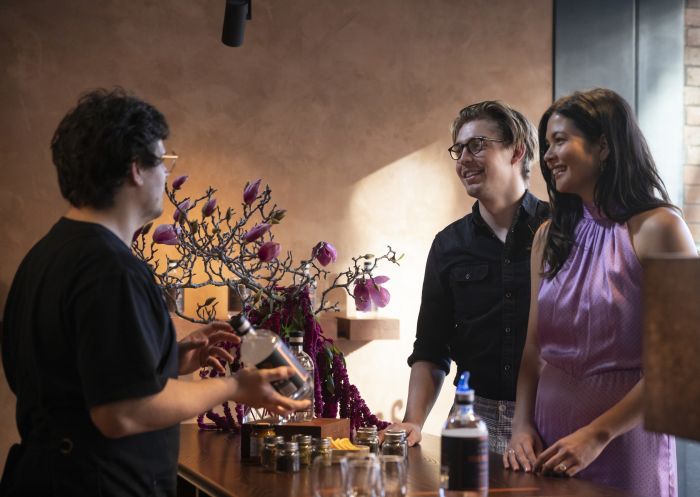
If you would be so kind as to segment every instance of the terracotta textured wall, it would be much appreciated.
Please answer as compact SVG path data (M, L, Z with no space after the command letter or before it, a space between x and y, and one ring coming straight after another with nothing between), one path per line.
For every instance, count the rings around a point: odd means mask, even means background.
M462 105L484 99L501 99L519 108L534 121L551 102L551 0L437 0L430 2L399 0L341 2L324 0L256 0L243 48L228 48L219 42L225 2L208 0L133 1L101 0L6 0L0 3L0 151L2 178L0 185L0 304L3 308L10 282L22 257L67 207L58 190L49 152L50 137L61 117L85 89L121 85L158 106L168 118L173 132L167 146L181 154L178 171L191 173L191 192L213 185L220 190L219 203L237 206L246 180L262 177L272 188L275 201L289 213L275 233L284 248L306 256L311 246L321 238L333 242L341 253L340 270L352 254L381 251L388 243L408 255L401 268L388 271L393 300L388 313L401 318L401 340L348 347L350 375L373 409L389 418L402 415L409 371L404 362L412 344L424 263L432 236L472 206L457 181L445 149L450 145L449 124ZM13 427L13 398L2 383L0 461L4 460L7 443L16 437ZM447 388L428 425L434 433L444 417L453 391ZM538 171L532 189L545 194Z

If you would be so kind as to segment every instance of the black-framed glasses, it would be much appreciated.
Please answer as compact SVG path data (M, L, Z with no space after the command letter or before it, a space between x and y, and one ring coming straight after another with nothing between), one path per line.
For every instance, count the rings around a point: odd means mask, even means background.
M173 152L174 153L161 155L158 161L159 163L163 163L168 173L170 173L174 170L177 160L179 156Z
M460 143L456 143L447 149L452 159L457 160L462 156L464 148L466 148L470 154L474 156L480 153L485 147L486 142L505 142L501 139L494 139L482 136L478 136L470 139L464 144Z

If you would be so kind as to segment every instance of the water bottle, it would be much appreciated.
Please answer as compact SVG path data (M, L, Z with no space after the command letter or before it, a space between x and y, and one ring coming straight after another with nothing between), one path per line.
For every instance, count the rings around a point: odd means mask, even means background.
M488 431L484 422L473 411L474 391L468 386L469 372L462 372L457 386L454 404L444 425L441 435L441 450L440 497L447 497L457 495L464 497L486 497L488 493L488 466L489 462L488 445Z
M254 365L259 369L275 368L281 366L287 366L292 368L293 372L289 378L271 382L272 386L281 394L295 400L307 398L313 394L313 386L310 386L308 373L278 335L269 330L253 328L247 319L243 315L233 316L230 323L241 339L241 361L246 365Z

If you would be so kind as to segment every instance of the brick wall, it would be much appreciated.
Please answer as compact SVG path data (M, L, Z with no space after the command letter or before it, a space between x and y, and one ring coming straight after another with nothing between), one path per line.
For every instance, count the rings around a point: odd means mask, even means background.
M685 14L685 32L686 36L685 51L685 116L684 139L686 150L686 159L684 169L684 214L696 241L700 246L700 0L687 0Z

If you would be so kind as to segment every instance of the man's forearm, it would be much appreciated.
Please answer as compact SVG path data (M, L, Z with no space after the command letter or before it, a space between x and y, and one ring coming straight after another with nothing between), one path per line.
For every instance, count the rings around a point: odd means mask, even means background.
M412 365L409 383L409 389L406 412L403 421L416 424L422 428L439 394L445 376L444 372L434 364L426 361L418 361Z

